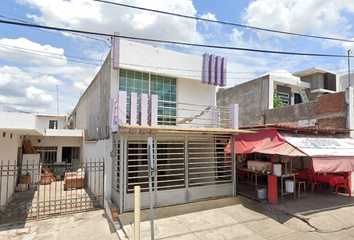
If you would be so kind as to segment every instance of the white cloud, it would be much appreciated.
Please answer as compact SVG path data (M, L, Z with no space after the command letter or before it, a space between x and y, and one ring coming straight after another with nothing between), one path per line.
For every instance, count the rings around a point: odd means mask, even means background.
M63 83L52 76L46 75L41 75L37 77L31 76L31 74L23 71L17 67L9 66L0 66L0 103L6 104L15 107L22 106L22 110L34 112L43 112L45 108L50 108L53 103L54 99L52 95L55 94L55 85L60 85Z
M246 10L244 18L248 25L277 30L300 33L306 33L316 35L336 37L340 36L345 37L350 33L352 26L344 14L346 12L354 12L354 6L351 0L334 1L330 0L258 0L251 3ZM289 38L289 35L277 34L262 31L258 31L258 35L262 40L275 35L284 38Z
M209 30L209 29L211 26L214 27L221 25L219 24L205 21L201 21L203 24L205 28L205 30ZM212 20L215 21L217 20L215 14L213 14L209 12L209 13L202 15L201 18L206 19Z
M112 34L117 30L121 35L150 38L179 41L187 41L201 43L204 39L198 32L196 26L197 20L185 19L156 13L96 2L89 0L71 0L67 1L61 0L53 0L49 1L43 0L17 0L17 2L29 5L34 8L39 10L40 14L27 15L38 23L91 31L102 32ZM187 15L195 16L196 11L191 0L172 0L168 1L162 0L147 1L143 0L123 0L119 2L134 6L138 6Z
M0 58L6 59L8 61L19 62L29 64L52 66L61 66L66 64L66 58L64 55L64 49L60 48L53 47L49 45L41 45L37 43L31 41L25 38L12 39L2 38L0 41Z

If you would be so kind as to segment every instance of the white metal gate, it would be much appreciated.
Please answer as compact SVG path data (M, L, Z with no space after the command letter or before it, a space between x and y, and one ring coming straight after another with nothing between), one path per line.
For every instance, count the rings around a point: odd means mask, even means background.
M205 198L233 195L234 170L233 172L231 156L225 156L230 135L181 134L138 134L124 133L116 135L113 144L116 154L113 166L115 173L113 180L113 184L115 191L114 199L116 203L126 211L132 210L134 206L134 186L141 186L141 206L145 208L149 207L147 151L147 138L152 136L154 140L154 159L153 184L154 206L163 206L190 202ZM126 162L121 160L126 158Z

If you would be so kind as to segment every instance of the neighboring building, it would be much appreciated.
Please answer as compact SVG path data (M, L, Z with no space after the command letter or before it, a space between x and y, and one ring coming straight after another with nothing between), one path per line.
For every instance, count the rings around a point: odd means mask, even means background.
M350 182L352 187L354 183L353 172L354 158L349 150L344 156L346 146L351 145L353 134L351 130L354 129L354 88L344 84L349 81L343 78L338 83L336 75L327 71L316 68L312 68L292 74L301 80L294 80L293 85L288 78L278 78L276 82L272 74L250 81L228 89L222 90L217 93L217 104L221 106L234 103L239 104L239 111L240 117L239 124L242 129L259 129L274 128L278 130L282 130L293 131L295 135L297 132L306 131L311 132L312 138L317 139L318 143L308 144L307 148L313 147L318 151L314 155L322 155L321 151L333 159L340 161L327 163L327 168L321 172L334 172L334 166L348 164L346 170L351 172L352 178ZM273 108L273 94L276 94L282 99L286 106L277 108ZM340 138L344 139L343 143L332 142L328 140L335 133L342 133ZM302 103L296 100L296 94L300 94L301 99L308 98ZM302 89L306 91L306 96L301 96L300 92ZM306 144L305 140L300 138L299 142ZM326 152L320 148L324 146L328 151ZM336 148L342 148L343 152L338 151ZM343 172L345 168L335 170ZM324 160L320 159L322 164L324 165ZM346 144L345 142L346 137L348 139Z
M228 89L220 89L217 95L217 105L225 106L231 103L237 103L239 106L239 126L251 126L262 125L270 123L296 123L296 126L315 126L319 123L315 120L324 116L318 116L323 113L317 110L316 101L325 101L332 97L327 97L328 94L336 93L338 89L342 89L343 86L337 83L337 76L328 71L314 67L309 69L295 73L291 76L282 75L277 72L268 74L264 76ZM343 119L346 119L346 114L341 108L336 110L331 110L331 113L341 118L342 123L337 126L343 128L350 127L348 122L343 123ZM285 107L280 109L273 109L273 104L274 96L279 96ZM342 93L338 95L344 105L349 102L349 98L345 98L345 94ZM325 97L320 100L319 97Z
M85 129L85 140L90 141L83 144L83 157L97 157L104 156L106 165L105 200L117 204L121 212L132 210L134 206L134 186L141 186L141 204L144 208L149 206L147 139L153 137L154 159L153 175L154 206L162 206L189 202L211 197L226 196L235 194L235 174L231 159L224 159L224 151L233 133L239 132L237 121L237 104L220 108L216 106L216 86L226 86L226 58L207 54L196 56L126 40L115 38L110 52L100 70L77 104L71 116L73 128ZM228 114L224 119L225 125L220 125L220 113Z
M28 158L23 158L25 152L22 145L23 140L30 140L34 148L40 155L45 164L67 163L71 163L73 159L79 159L82 144L83 134L82 130L70 130L66 129L67 116L58 116L40 115L20 113L10 113L0 112L0 158L1 172L0 189L1 193L0 208L4 206L6 202L10 199L17 185L19 175L14 174L16 169L27 164L26 159ZM28 164L33 164L30 160Z

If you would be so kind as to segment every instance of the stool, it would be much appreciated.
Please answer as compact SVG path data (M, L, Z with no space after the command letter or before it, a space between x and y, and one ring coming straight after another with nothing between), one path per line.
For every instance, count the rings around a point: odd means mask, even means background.
M296 181L298 186L297 185L298 189L298 201L301 196L306 196L306 181ZM301 190L301 186L303 186L304 193L302 194L300 194Z

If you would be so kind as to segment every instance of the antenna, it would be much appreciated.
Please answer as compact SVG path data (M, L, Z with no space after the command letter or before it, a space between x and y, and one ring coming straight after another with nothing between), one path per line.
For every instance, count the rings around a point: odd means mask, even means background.
M57 90L57 115L59 115L59 100L58 89L58 85L56 86Z

